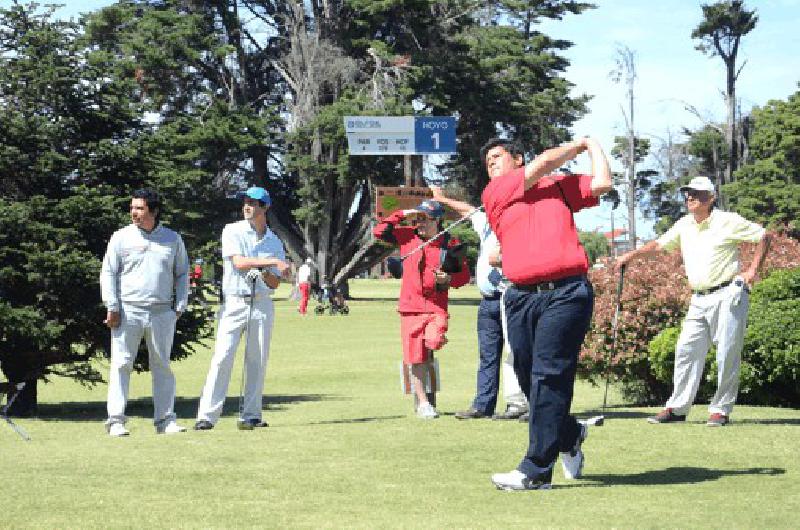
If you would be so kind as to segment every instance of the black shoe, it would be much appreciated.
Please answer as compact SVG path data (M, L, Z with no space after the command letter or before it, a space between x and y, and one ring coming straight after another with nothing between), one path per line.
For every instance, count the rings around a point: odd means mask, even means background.
M518 418L520 422L528 423L529 422L529 418L530 416L529 411L526 411L526 412L519 416L519 418Z
M456 412L455 415L456 418L461 420L468 419L474 419L487 418L488 415L474 408L470 408L469 410Z
M267 423L263 421L258 419L253 418L251 419L243 420L239 420L237 425L239 430L252 430L258 428L268 427Z
M214 426L210 421L204 420L200 420L196 422L194 426L194 430L210 430L214 428Z
M505 412L493 415L492 418L494 420L513 420L518 419L522 416L527 413L527 409L522 409L518 407L512 406L507 406Z

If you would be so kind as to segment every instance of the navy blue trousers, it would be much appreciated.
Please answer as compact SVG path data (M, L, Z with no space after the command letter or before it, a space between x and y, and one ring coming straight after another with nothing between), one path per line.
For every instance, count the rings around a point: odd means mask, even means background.
M477 375L477 391L473 404L473 408L489 415L494 413L497 401L502 351L504 344L502 325L500 299L483 299L479 304L477 319L477 329L480 357Z
M559 453L573 448L580 433L580 426L570 411L579 352L591 320L594 300L593 288L586 278L576 276L575 280L549 291L531 292L511 287L506 290L503 300L505 304L508 337L514 357L514 366L520 385L529 401L530 410L528 450L517 469L530 477L542 474L551 469Z

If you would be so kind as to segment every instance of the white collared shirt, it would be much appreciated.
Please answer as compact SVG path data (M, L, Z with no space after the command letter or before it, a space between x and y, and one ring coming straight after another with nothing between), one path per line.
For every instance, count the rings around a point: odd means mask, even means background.
M500 290L499 282L502 278L502 271L498 268L494 267L489 264L489 256L499 243L497 238L488 223L487 215L483 211L479 211L472 214L471 221L473 228L479 236L480 242L480 249L476 264L476 271L475 277L477 286L483 296L493 296L498 294Z
M735 213L713 209L708 218L698 224L690 213L680 219L665 233L656 240L664 250L670 250L680 246L688 281L692 289L707 289L733 279L740 271L740 261L739 244L743 242L758 242L764 237L765 230L761 225L749 221Z
M232 261L233 256L254 257L262 258L273 257L285 261L285 252L283 244L277 236L267 227L264 235L260 238L247 219L225 225L222 233L221 240L223 263L223 270L222 291L224 295L233 296L243 296L251 294L251 287L247 282L245 278L247 270L242 271L235 268ZM273 291L260 278L255 284L255 294L262 294L271 295ZM269 268L276 275L280 274L277 268Z

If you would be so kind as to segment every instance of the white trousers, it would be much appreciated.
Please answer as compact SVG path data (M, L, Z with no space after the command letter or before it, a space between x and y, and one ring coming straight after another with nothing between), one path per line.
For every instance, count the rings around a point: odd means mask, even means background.
M227 296L220 310L214 353L198 407L197 420L205 420L215 424L221 415L231 377L235 354L242 337L249 328L249 336L246 340L244 363L245 367L244 396L240 420L261 419L262 397L274 316L273 300L267 296L252 301L252 316L248 327L248 316L250 312L250 302L245 299Z
M154 412L154 423L169 422L175 420L174 405L176 386L175 378L170 366L170 354L173 342L176 322L176 313L169 305L139 306L123 305L120 312L121 320L119 326L111 330L111 363L109 377L107 406L108 416L107 424L126 422L125 410L129 392L130 377L141 340L145 339L149 357L149 365L152 379Z
M665 405L679 415L687 414L695 398L702 376L706 356L712 343L716 346L717 378L717 390L710 403L709 412L730 415L738 393L740 365L749 304L749 294L744 288L733 284L707 295L693 295L676 347L672 395Z
M502 363L503 394L505 403L517 409L528 410L528 405L527 400L519 384L514 368L514 356L507 342L504 348L505 354Z

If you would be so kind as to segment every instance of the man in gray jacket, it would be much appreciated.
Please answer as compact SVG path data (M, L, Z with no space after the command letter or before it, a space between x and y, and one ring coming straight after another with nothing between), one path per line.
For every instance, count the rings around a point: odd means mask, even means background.
M161 202L158 194L149 188L134 192L130 206L131 224L115 232L109 242L102 266L100 281L103 301L107 308L107 316L104 322L111 330L111 360L107 407L109 416L105 426L111 436L127 436L125 409L128 396L131 371L142 337L146 341L153 384L154 422L157 433L177 433L187 430L176 423L174 404L176 389L175 377L170 367L170 356L177 319L187 308L189 284L189 264L184 244L180 235L160 224Z

